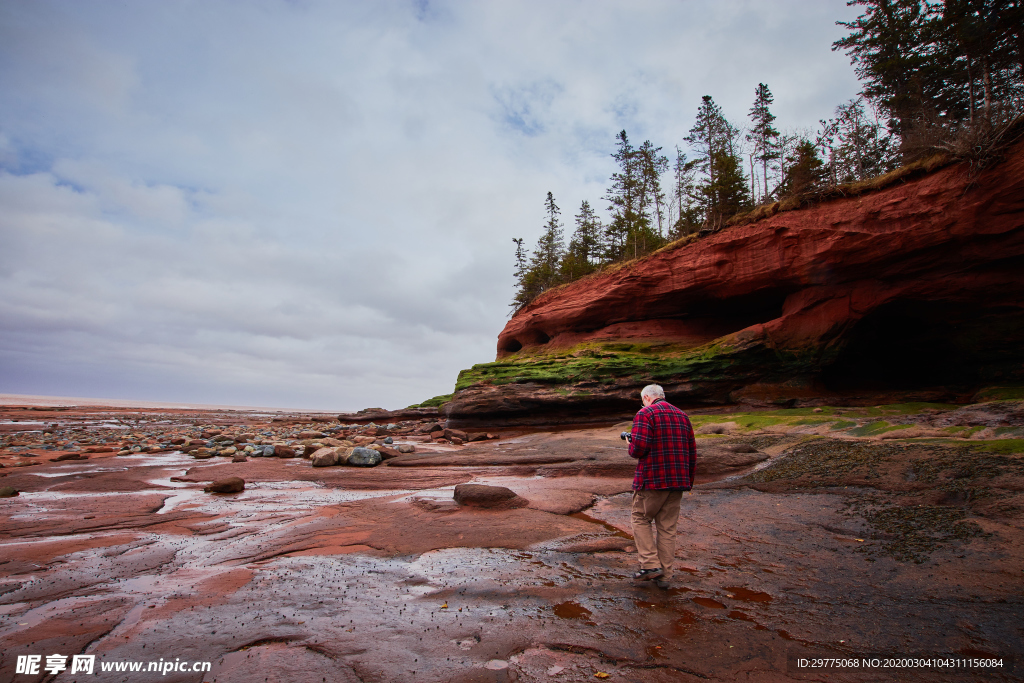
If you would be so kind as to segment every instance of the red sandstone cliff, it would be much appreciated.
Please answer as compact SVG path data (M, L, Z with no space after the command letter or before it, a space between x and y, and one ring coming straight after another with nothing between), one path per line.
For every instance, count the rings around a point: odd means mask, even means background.
M733 349L766 351L741 372L717 376L723 383L715 401L737 400L767 382L798 381L819 394L867 388L890 389L954 386L958 392L980 384L1024 378L1024 150L1024 143L1009 151L1005 161L971 179L967 164L955 164L930 174L862 196L834 200L723 231L570 284L543 295L513 316L498 338L498 359L507 365L540 352L562 353L581 342L612 341L667 342L675 349L696 348L716 340ZM543 381L529 390L527 378L510 383L460 388L447 412L455 417L509 410L509 397L546 391ZM678 401L701 400L691 390L695 377L673 377ZM775 367L770 355L812 358L805 368ZM629 383L617 382L618 395L624 396L649 379L634 375ZM519 409L529 411L545 402L518 402ZM709 375L702 380L702 397L715 379Z
M1019 147L1009 161L983 175L969 188L964 166L952 166L915 181L871 194L777 215L757 223L728 229L677 249L668 250L612 272L581 280L544 295L518 313L498 336L498 358L520 348L540 345L569 346L587 339L655 338L699 344L739 330L770 336L776 345L789 346L822 342L886 303L902 300L962 301L987 306L997 299L1019 307L1023 276L1020 259L1024 252L1024 147Z

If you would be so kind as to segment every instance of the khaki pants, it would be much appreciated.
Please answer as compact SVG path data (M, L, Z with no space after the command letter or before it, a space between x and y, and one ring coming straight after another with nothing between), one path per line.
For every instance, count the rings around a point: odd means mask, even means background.
M640 490L633 493L631 521L641 569L663 569L665 579L671 577L676 545L676 533L683 491L655 490ZM657 540L652 529L652 521L657 531Z

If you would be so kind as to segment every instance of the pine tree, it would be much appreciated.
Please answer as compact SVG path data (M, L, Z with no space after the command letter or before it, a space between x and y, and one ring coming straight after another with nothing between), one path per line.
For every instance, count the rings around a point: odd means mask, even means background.
M698 198L698 193L695 180L695 161L688 161L686 155L676 146L676 157L673 167L673 183L671 208L674 210L675 220L671 222L670 231L670 239L677 239L697 231L702 223L702 212Z
M513 310L513 314L533 300L537 294L535 283L526 259L523 238L512 238L516 247L514 276L516 280L516 289L511 306Z
M640 177L639 200L637 204L637 220L631 228L627 240L627 252L632 252L632 258L636 258L656 249L664 243L663 229L665 205L665 196L659 177L668 170L668 159L660 153L661 147L656 148L648 139L636 151Z
M863 98L859 97L835 108L836 117L827 121L820 121L823 127L818 137L818 143L827 157L827 172L833 185L870 178L892 169L898 164L891 135L887 133L877 120L868 118L864 108Z
M864 13L851 22L836 22L851 31L850 35L833 43L833 50L844 49L849 54L858 75L865 84L863 94L870 99L878 100L890 116L889 127L899 134L919 112L925 99L920 71L927 66L923 49L923 38L927 31L928 14L926 4L918 0L849 0L848 5L860 5L866 8Z
M565 253L562 225L559 220L560 210L556 204L552 194L549 190L545 202L545 210L548 217L543 231L527 265L523 248L523 240L519 238L512 239L516 246L516 266L517 290L511 305L516 311L528 304L545 291L561 283L560 266Z
M581 205L580 212L575 218L576 228L561 263L561 276L563 281L570 282L596 270L600 258L602 226L600 220L594 212L588 201L584 200Z
M608 210L611 215L611 220L605 229L606 242L605 247L607 260L618 261L626 257L626 247L629 237L641 220L640 202L642 187L642 170L636 151L629 142L626 131L622 130L617 136L618 148L612 155L619 166L619 171L613 174L611 178L612 184L604 198L609 202Z
M748 205L749 197L741 161L736 151L736 139L739 133L725 118L710 96L703 96L696 121L688 136L683 139L695 150L694 168L706 176L698 185L704 210L703 230L715 230L721 227L725 218Z
M768 163L780 159L779 138L779 131L771 125L776 118L769 110L769 106L774 102L774 98L766 84L760 82L755 91L755 101L749 113L753 125L746 139L754 144L752 159L761 162L764 187L764 194L760 201L768 201L769 197Z
M663 228L665 205L665 195L662 189L660 178L668 169L668 158L660 154L662 147L655 148L648 139L636 152L639 156L641 171L641 190L640 213L643 220L651 229L656 223L658 236L663 235Z
M779 196L794 196L815 191L821 187L825 174L824 166L818 154L816 144L803 138L797 144L791 155L784 157L785 180L779 189Z
M904 140L912 130L930 127L952 132L964 123L990 125L1021 112L1024 81L1024 8L1019 0L945 0L941 3L918 0L849 0L848 4L862 6L865 11L852 22L836 22L852 32L832 45L847 52L865 86L862 94L886 113L890 130Z
M712 225L712 229L720 228L726 217L730 217L749 207L749 192L746 178L743 173L741 157L728 147L727 149L715 158L716 181L714 185L709 185L704 189L713 208L714 221ZM733 129L734 134L739 133Z
M564 248L562 224L559 219L560 211L553 198L553 194L549 191L545 200L545 209L547 217L543 232L531 257L530 270L534 273L538 283L540 293L560 283L559 268L564 252Z

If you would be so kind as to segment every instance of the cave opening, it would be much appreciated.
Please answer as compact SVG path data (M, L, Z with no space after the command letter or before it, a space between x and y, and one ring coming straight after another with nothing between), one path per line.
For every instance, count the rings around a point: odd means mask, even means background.
M523 347L522 343L515 338L511 338L505 342L501 350L502 352L513 353L520 351Z
M894 302L880 307L860 320L848 334L843 348L836 359L821 375L826 388L835 391L884 390L914 390L943 387L970 390L984 384L1019 377L1024 359L1024 309L1012 306L979 307L975 304L910 300Z
M687 298L684 312L678 311L679 303L676 303L677 310L672 312L671 317L700 325L711 338L727 335L746 328L752 325L766 323L782 316L784 303L793 290L779 288L759 290L748 294L726 298L707 298L695 295Z

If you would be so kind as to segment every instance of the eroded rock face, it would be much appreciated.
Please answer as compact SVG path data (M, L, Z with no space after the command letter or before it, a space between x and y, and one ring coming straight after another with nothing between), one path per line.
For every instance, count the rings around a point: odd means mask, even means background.
M498 361L463 371L456 394L446 408L450 426L469 427L482 417L527 422L579 419L636 408L638 389L653 380L665 386L670 398L685 405L739 403L807 402L827 396L878 396L880 392L909 392L927 400L969 396L981 386L1023 379L1024 356L1024 145L1017 145L1004 162L971 179L966 165L956 165L871 194L831 201L723 231L548 292L515 315L498 337Z

